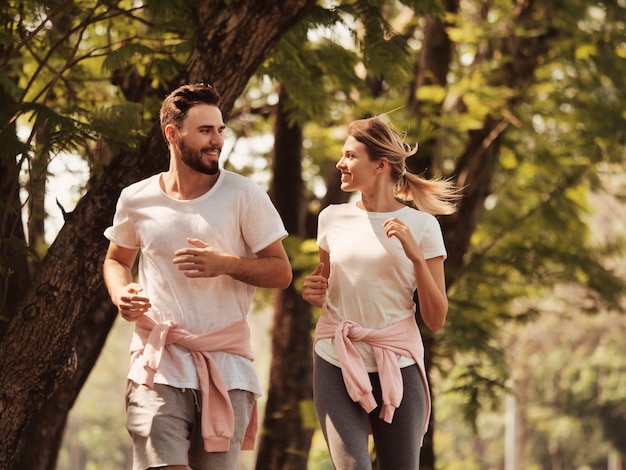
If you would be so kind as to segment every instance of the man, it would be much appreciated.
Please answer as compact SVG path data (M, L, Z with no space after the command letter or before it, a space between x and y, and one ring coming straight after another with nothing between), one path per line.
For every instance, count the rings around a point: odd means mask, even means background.
M170 163L168 171L130 185L120 195L113 223L105 232L110 244L103 267L104 278L111 298L123 318L136 323L131 346L131 361L126 399L127 417L126 426L133 439L134 469L159 468L185 469L188 465L195 469L236 469L240 449L252 449L257 425L256 400L262 391L252 364L252 355L246 318L256 287L285 288L291 283L292 272L282 241L287 235L284 225L266 193L247 178L218 168L218 160L224 141L222 134L225 127L220 107L220 94L208 84L183 85L171 93L163 102L160 115L161 128L169 149ZM134 283L131 270L139 253L138 282Z

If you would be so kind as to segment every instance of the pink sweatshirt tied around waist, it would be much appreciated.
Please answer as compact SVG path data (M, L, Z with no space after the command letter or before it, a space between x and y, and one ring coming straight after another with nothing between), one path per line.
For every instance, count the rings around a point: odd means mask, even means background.
M207 452L220 452L229 451L230 441L234 433L234 415L227 389L211 355L212 352L220 351L242 356L252 361L253 357L250 344L250 329L245 319L238 321L219 329L203 334L193 334L179 327L172 322L158 323L144 314L137 322L131 343L131 355L143 364L143 376L140 383L153 388L154 374L158 369L165 345L176 343L190 350L196 367L202 396L201 425L204 447ZM258 429L258 421L257 404L255 400L250 421L241 448L245 450L253 450Z
M425 389L426 403L426 418L422 432L422 440L427 430L430 416L430 397L424 363L424 349L420 332L415 320L411 317L382 329L372 329L363 327L354 321L346 320L341 321L335 318L324 304L322 313L316 327L316 340L334 337L336 350L346 388L352 400L359 403L368 414L378 406L372 394L372 386L362 357L354 345L352 341L363 341L372 347L381 383L383 403L381 407L380 418L388 423L392 422L394 413L400 404L403 396L403 381L396 354L412 358L418 366Z

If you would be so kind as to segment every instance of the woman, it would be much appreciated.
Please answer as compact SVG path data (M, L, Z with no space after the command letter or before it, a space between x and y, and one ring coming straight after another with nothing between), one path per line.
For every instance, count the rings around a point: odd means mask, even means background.
M304 281L302 295L306 301L323 310L316 328L314 364L314 397L316 409L334 466L339 470L371 468L367 434L373 434L379 470L419 469L419 456L430 413L430 398L424 368L424 352L421 337L415 319L414 290L418 291L420 312L426 325L435 332L444 326L448 306L444 275L445 246L437 219L432 214L453 214L458 193L448 181L428 181L406 171L405 160L416 152L417 148L407 146L396 132L376 117L352 122L337 167L341 172L341 190L361 192L360 201L329 206L320 213L318 224L318 244L320 248L320 265Z

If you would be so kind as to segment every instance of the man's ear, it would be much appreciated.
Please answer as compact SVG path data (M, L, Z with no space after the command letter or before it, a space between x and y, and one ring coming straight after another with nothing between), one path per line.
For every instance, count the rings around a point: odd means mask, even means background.
M166 138L166 140L169 144L175 140L175 135L178 129L177 129L175 125L171 124L167 124L164 129L164 133Z

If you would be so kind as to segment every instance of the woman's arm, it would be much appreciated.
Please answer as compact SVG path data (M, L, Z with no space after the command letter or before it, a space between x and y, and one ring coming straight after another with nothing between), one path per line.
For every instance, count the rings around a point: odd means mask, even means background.
M392 218L385 221L383 225L388 237L395 236L400 241L407 256L413 263L418 294L420 312L425 323L432 331L437 331L444 326L448 307L447 295L445 286L444 257L440 256L426 260L420 247L407 226L400 219Z
M414 263L420 313L426 325L433 331L437 331L444 326L447 314L448 306L448 302L445 285L444 262L443 256L439 256L422 262Z

